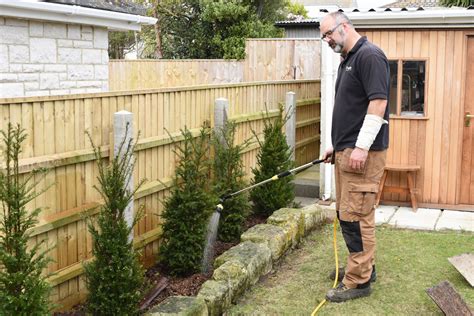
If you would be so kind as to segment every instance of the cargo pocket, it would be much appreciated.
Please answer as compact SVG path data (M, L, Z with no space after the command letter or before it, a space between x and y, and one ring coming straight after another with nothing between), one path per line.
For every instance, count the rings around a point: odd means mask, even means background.
M370 184L364 183L360 184L351 182L349 185L349 204L350 212L359 213L357 214L365 215L369 213L374 208L375 204L376 195L378 191L378 186L375 184Z

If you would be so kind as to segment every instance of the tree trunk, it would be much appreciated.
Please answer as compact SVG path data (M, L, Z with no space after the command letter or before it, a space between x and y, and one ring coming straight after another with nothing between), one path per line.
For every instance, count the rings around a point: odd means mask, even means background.
M162 47L161 21L160 16L158 12L157 8L160 4L161 0L157 0L157 2L155 5L154 11L153 13L154 17L158 19L157 23L154 25L155 35L156 44L155 51L155 58L159 59L163 58Z

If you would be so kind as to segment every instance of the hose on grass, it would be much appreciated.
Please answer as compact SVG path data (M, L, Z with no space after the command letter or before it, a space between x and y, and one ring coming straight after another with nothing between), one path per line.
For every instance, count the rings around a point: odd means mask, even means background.
M336 273L334 282L333 287L334 289L337 285L337 281L339 276L338 258L337 247L337 225L338 221L337 216L334 218L333 227L333 246L334 252ZM314 310L311 315L311 316L315 316L321 308L326 302L327 302L325 298Z

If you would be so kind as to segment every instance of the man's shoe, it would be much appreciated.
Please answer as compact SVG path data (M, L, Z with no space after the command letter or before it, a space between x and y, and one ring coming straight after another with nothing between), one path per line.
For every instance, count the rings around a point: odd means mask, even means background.
M358 287L353 289L347 288L342 282L335 288L329 290L326 296L326 299L331 302L339 303L358 298L369 296L371 292L370 281L363 285L358 285Z
M338 280L336 281L340 282L343 280L345 273L345 267L339 267ZM374 264L370 279L369 281L372 283L372 282L376 282L377 276L375 266ZM330 280L334 280L336 275L336 270L334 269L330 274L329 276Z

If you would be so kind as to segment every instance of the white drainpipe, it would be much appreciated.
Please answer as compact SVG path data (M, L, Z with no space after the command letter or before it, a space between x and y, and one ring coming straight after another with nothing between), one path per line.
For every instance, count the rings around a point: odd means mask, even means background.
M330 47L325 42L321 41L321 105L321 155L329 147L332 145L331 136L332 114L334 105L335 83L340 56L334 53ZM330 164L321 164L321 188L325 187L322 196L322 200L328 200L334 197L333 172L334 167Z

